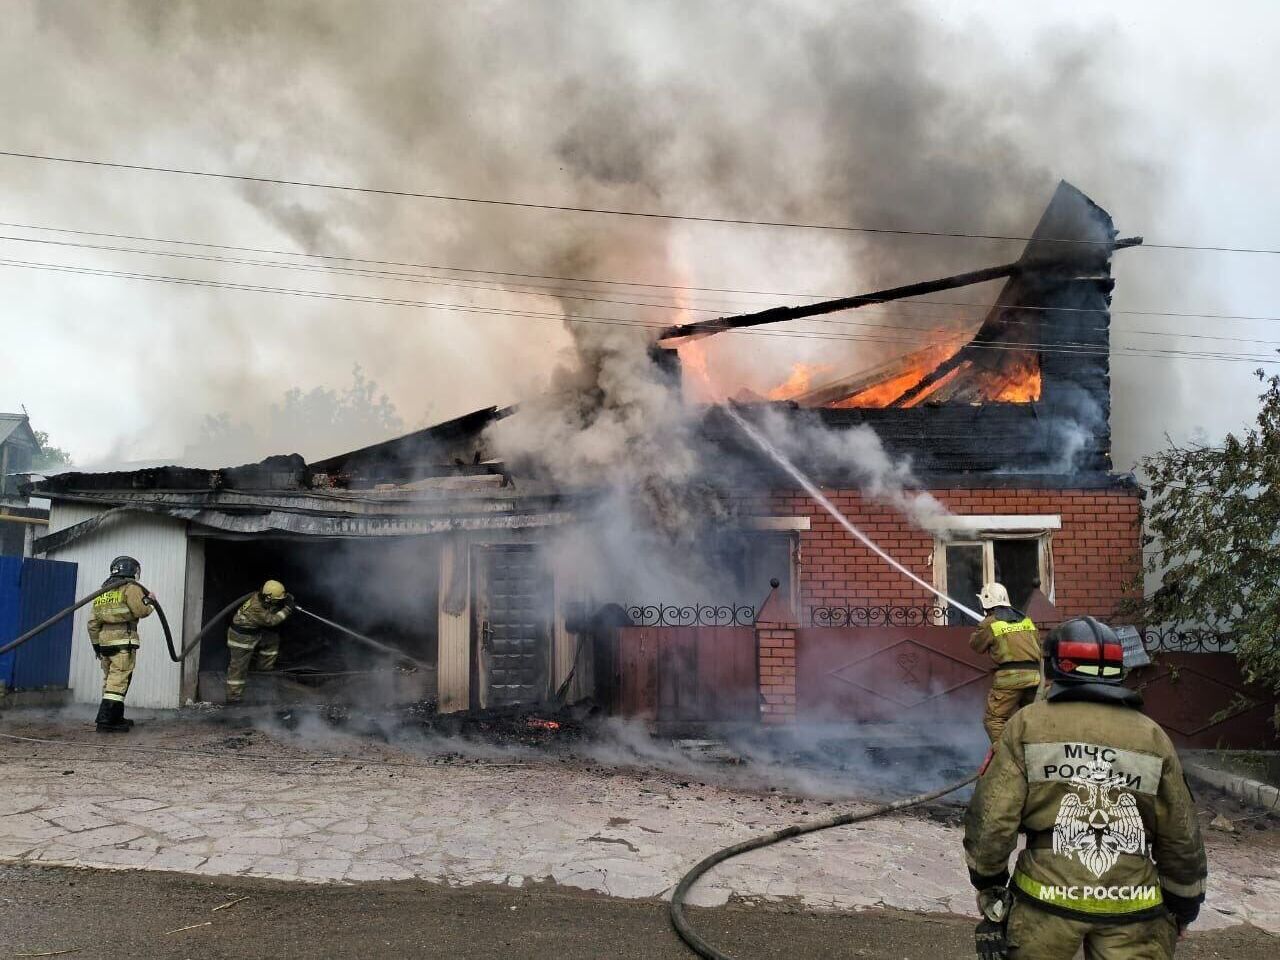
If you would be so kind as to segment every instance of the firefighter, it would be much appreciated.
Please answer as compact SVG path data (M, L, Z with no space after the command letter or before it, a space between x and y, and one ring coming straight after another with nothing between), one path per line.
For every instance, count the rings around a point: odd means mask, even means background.
M267 671L274 669L279 651L279 637L277 629L293 612L293 599L278 580L267 580L261 589L246 600L239 608L233 618L227 634L229 660L226 682L226 703L238 703L242 698L250 668Z
M997 742L1009 719L1022 707L1032 702L1041 683L1041 649L1038 631L1031 619L1012 607L1006 588L1001 583L993 582L984 586L978 597L986 615L970 638L970 646L976 652L989 654L995 664L992 686L989 691L983 725L992 743Z
M130 556L119 556L113 560L103 587L108 589L92 601L88 625L88 634L103 671L102 697L95 725L99 732L128 732L134 723L123 716L125 699L136 664L136 652L139 645L138 621L152 614L151 595L137 581L141 570L139 562Z
M1124 687L1122 644L1113 630L1089 616L1067 621L1048 635L1044 659L1050 685L1045 697L1017 712L991 750L966 813L964 848L982 919L978 927L979 956L1020 960L1071 960L1083 944L1087 960L1169 960L1184 929L1195 920L1204 897L1207 862L1194 805L1173 745L1160 726L1140 712L1141 695ZM1021 831L1027 839L1010 880L1007 863Z

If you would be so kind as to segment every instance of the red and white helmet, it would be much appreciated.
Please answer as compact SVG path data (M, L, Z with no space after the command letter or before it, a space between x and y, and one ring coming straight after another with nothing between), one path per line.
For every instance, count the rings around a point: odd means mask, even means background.
M1124 658L1121 640L1112 628L1092 617L1084 616L1066 621L1052 631L1046 639L1044 649L1047 675L1049 679L1081 682L1119 684L1124 678Z

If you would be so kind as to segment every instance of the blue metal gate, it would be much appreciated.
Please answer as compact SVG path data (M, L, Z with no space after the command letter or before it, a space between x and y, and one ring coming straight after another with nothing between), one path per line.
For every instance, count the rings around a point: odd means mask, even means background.
M0 557L0 646L75 602L77 564L30 558ZM68 617L20 647L0 657L0 681L9 689L65 688L68 684L74 618Z

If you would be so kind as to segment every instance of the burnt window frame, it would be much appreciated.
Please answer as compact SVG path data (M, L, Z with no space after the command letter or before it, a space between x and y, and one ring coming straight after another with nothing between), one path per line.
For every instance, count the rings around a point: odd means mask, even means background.
M935 534L932 561L934 586L944 594L950 595L948 589L946 549L957 546L981 546L983 551L982 575L984 584L995 580L995 542L1003 540L1033 540L1037 542L1037 564L1041 591L1051 603L1056 603L1056 590L1052 549L1053 531L1060 528L1059 524L1019 529L1002 529L998 526L992 527L972 526L966 529L949 531L950 535ZM1021 518L1012 516L981 519L1016 523ZM976 598L957 597L961 602L970 605Z

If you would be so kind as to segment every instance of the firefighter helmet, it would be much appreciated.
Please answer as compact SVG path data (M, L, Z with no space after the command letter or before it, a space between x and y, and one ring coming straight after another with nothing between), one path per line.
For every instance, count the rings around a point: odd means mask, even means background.
M112 561L110 567L110 576L134 579L138 578L141 570L140 563L132 557L121 555Z
M984 585L978 597L984 610L989 610L1001 607L1009 607L1011 603L1007 589L997 581Z
M265 582L260 593L268 600L279 601L284 600L287 595L284 585L278 581L273 579Z
M1045 642L1044 653L1049 680L1118 684L1124 679L1124 660L1121 640L1112 628L1092 617L1086 616L1070 619L1051 631Z

